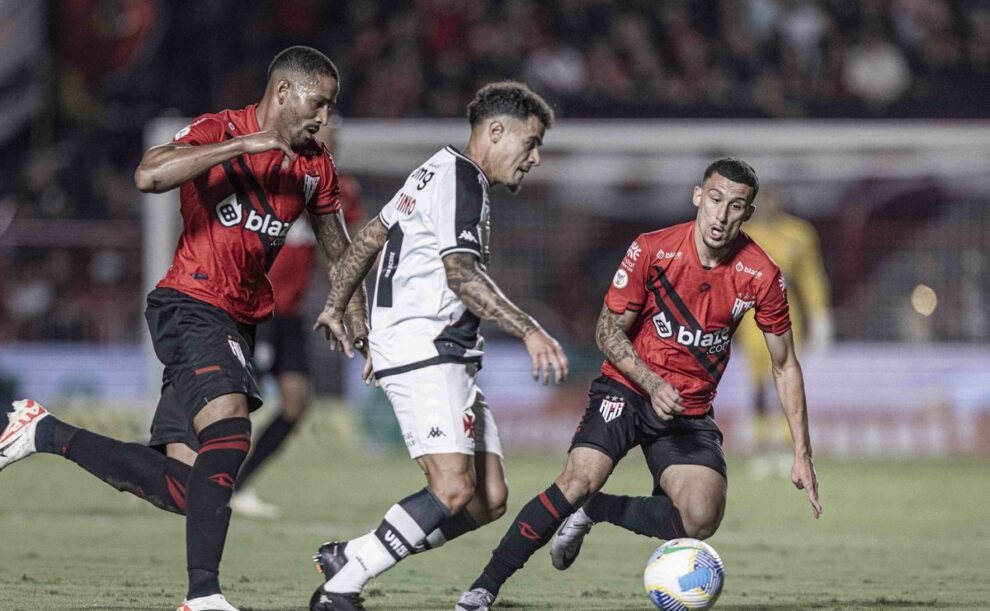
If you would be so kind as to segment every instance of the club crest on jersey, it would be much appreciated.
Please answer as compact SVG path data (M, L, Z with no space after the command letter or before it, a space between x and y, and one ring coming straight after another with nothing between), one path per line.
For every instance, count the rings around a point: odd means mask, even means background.
M599 410L605 422L608 423L621 415L624 409L625 404L625 400L623 397L616 395L607 395L602 401Z
M746 301L736 298L732 310L733 320L737 321L741 319L744 314L752 307L755 305L755 301Z
M303 186L305 201L308 204L316 192L320 177L317 175L304 174L304 184Z
M613 285L617 288L621 289L628 285L628 274L622 269L618 269L613 278Z

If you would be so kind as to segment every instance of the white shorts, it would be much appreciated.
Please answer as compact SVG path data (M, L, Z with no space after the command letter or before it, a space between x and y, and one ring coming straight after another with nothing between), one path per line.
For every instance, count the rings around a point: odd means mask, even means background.
M379 381L392 405L410 455L414 459L427 454L458 453L473 455L480 452L488 452L503 457L496 424L483 394L476 384L477 367L469 364L444 363L384 377Z

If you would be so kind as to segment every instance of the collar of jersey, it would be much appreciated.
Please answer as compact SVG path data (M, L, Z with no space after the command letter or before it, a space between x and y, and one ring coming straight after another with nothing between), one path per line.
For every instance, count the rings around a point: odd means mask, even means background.
M449 152L460 158L465 160L475 167L483 178L484 178L486 186L490 187L491 186L486 174L480 167L479 165L459 151L453 145L448 145L444 148Z

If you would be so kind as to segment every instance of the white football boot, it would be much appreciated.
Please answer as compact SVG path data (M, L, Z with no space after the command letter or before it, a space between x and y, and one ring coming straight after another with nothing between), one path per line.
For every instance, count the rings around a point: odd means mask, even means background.
M281 512L279 507L263 500L259 497L253 488L247 487L234 492L231 498L230 507L234 514L250 518L271 519L276 519L280 516Z
M185 601L178 607L176 611L239 611L229 603L225 598L223 594L214 594L209 596L197 598Z
M8 413L8 423L0 435L0 470L11 464L24 458L36 452L35 438L38 423L49 415L48 411L38 403L29 399L12 402L13 410Z
M463 593L455 607L455 611L491 611L496 596L484 588L476 588Z
M553 566L560 570L565 570L571 566L580 551L584 538L590 531L594 523L581 507L565 520L551 541L550 553Z

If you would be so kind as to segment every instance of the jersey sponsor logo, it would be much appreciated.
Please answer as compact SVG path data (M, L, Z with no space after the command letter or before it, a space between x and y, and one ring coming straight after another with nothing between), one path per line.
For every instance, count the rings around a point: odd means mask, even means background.
M727 351L731 337L729 328L723 328L710 332L704 332L700 330L693 330L677 323L676 329L664 312L660 312L652 318L658 336L663 339L674 338L677 343L688 347L699 348L707 348L706 353L713 354Z
M755 277L756 278L760 278L763 276L763 272L746 266L740 261L736 265L734 269L737 272L745 273Z
M630 260L634 262L636 261L641 253L641 248L635 240L627 250L625 257Z
M755 301L746 301L736 298L732 310L733 320L738 321L749 309L755 305Z
M429 439L439 438L445 436L447 435L442 431L440 427L432 427L427 435L428 440Z
M318 175L305 174L303 187L305 202L308 204L316 192L320 179Z
M424 167L420 167L411 175L411 179L418 181L417 190L423 190L435 175L435 172L428 170Z
M628 274L622 269L618 269L614 275L612 284L617 288L621 289L628 285Z
M477 244L478 240L472 232L468 229L464 229L458 236L458 240L460 240Z
M670 252L666 252L661 249L657 253L655 258L658 260L673 259L682 257L682 251Z
M409 215L414 211L416 204L416 200L402 192L396 205L396 210L401 213Z
M228 343L233 353L242 365L244 367L246 367L246 360L241 348L240 344L235 340L228 337Z
M244 228L252 232L274 238L273 243L278 245L283 242L293 223L288 221L283 221L269 214L262 215L250 208L245 219L244 212L244 207L237 199L236 195L232 195L215 206L216 215L222 226L230 228L243 224Z
M600 404L599 411L606 423L610 422L620 416L624 410L625 400L623 397L616 395L609 395L604 398Z

